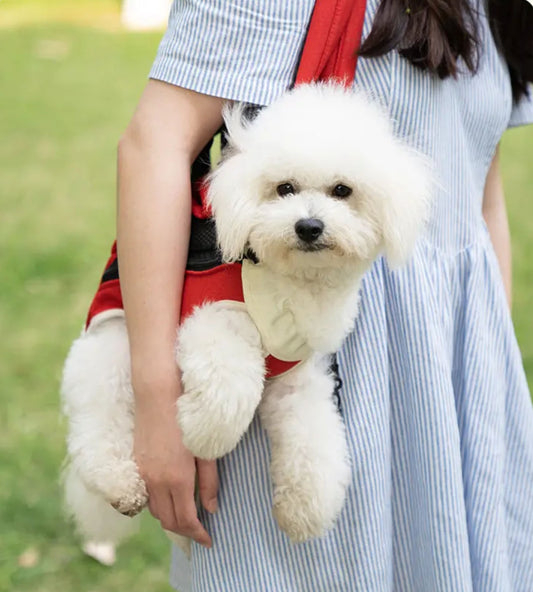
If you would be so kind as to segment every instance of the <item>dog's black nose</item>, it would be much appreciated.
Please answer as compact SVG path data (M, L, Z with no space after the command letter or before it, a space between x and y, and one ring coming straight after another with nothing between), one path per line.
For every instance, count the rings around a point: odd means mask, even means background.
M295 230L298 237L307 243L311 243L315 241L319 238L322 233L324 228L324 224L321 220L314 218L305 218L297 221L295 225Z

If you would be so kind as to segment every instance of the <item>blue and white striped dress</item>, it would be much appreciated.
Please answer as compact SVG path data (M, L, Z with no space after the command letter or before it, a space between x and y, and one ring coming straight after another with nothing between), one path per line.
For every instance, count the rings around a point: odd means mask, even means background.
M483 49L479 73L443 81L418 70L393 52L381 58L360 60L355 84L371 91L386 104L399 132L435 160L438 180L431 223L408 268L392 273L380 259L364 279L358 325L338 356L344 386L341 396L353 467L353 481L338 526L323 539L293 546L272 520L268 441L257 419L236 450L218 463L221 481L218 514L201 516L215 543L210 551L194 545L190 565L175 548L170 582L181 592L520 592L533 592L533 410L497 263L482 216L482 198L487 171L505 128L533 121L533 105L527 101L513 109L508 71L483 20ZM150 77L205 93L265 105L291 85L313 6L312 0L180 0L172 8L169 29L162 42ZM368 33L379 0L369 0L365 29Z

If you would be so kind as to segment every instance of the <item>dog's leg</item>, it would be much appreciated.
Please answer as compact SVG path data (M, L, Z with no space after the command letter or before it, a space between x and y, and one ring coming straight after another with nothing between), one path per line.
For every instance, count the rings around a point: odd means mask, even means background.
M62 385L63 409L69 420L68 451L70 463L68 484L77 479L84 483L88 491L97 494L123 514L133 516L140 512L147 502L147 492L133 458L134 399L131 384L129 346L124 318L111 318L92 328L75 341L65 363Z
M271 474L274 488L273 501L273 511L280 528L285 531L293 542L300 542L321 535L332 526L342 507L350 477L350 468L344 426L333 399L334 381L324 361L317 358L305 363L268 384L260 408L260 418L267 431L271 444Z
M63 480L66 511L69 517L74 519L77 530L85 543L109 543L116 545L136 532L139 524L138 518L130 518L122 515L112 508L100 493L88 488L80 476L73 464L69 464L63 474Z
M207 304L197 309L180 327L177 352L177 361L182 373L183 394L178 399L178 421L182 431L184 443L195 456L206 459L213 459L223 456L234 448L250 424L261 398L264 384L265 365L260 336L256 327L244 309L230 308L221 302Z

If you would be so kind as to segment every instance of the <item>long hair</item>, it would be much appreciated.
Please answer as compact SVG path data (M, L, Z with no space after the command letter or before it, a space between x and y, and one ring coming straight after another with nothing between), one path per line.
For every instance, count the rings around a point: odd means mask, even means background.
M367 57L376 57L395 49L415 66L433 73L441 78L454 77L458 74L458 62L460 58L471 72L475 72L478 65L479 39L477 10L470 0L382 0L376 14L372 29L360 48L359 55ZM498 46L508 63L515 102L528 92L528 83L533 81L533 7L527 0L488 0L488 15L492 32Z

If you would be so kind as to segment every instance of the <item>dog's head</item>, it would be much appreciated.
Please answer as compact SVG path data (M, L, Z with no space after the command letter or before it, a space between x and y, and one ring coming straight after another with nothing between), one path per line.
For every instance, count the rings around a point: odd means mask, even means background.
M400 264L409 257L426 215L429 190L428 168L424 159L394 137L387 115L363 93L350 91L333 84L315 84L297 87L259 113L253 121L246 121L239 106L228 109L225 116L229 139L229 146L220 165L212 175L208 195L214 214L221 248L226 261L239 260L249 247L254 251L260 261L283 273L297 273L304 269L320 269L348 264L368 264L383 250L393 266Z

